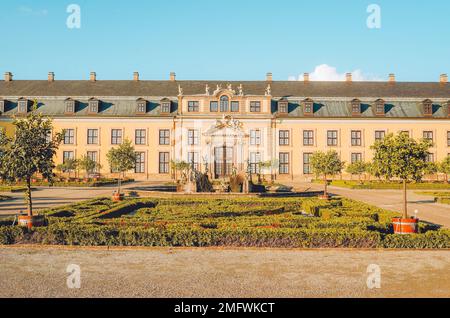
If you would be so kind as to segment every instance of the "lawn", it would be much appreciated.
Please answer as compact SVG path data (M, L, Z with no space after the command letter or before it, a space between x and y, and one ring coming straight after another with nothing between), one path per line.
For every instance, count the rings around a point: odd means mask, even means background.
M394 213L345 198L324 201L314 198L249 198L223 199L132 199L115 204L109 198L100 198L72 205L44 211L48 221L48 227L35 228L31 231L7 225L11 222L6 220L0 222L0 244L19 244L23 243L93 246L213 246L258 247L319 248L339 247L362 248L392 247L405 248L450 248L450 230L437 230L436 227L420 223L420 234L411 236L393 235L390 223Z
M433 196L435 200L437 203L446 204L450 204L450 192L445 191L441 192L423 191L415 193L422 195Z
M51 185L48 181L42 180L32 180L32 187L47 187L51 186L56 187L77 187L81 188L86 187L97 187L115 185L117 184L117 179L97 179L99 180L91 179L85 180L79 179L73 180L65 180L61 181L55 180ZM4 183L0 183L0 192L23 192L26 190L26 186L25 182L17 182L12 184ZM124 184L135 181L131 179L122 180L122 184Z
M348 188L353 189L384 189L389 190L391 189L396 190L396 189L400 190L403 186L401 182L397 182L393 181L389 182L385 181L362 181L360 182L356 180L334 180L329 184L332 186ZM450 190L450 183L444 182L420 182L414 183L408 183L408 189L421 189L425 190L442 189L446 189ZM315 180L312 182L323 184L323 180Z

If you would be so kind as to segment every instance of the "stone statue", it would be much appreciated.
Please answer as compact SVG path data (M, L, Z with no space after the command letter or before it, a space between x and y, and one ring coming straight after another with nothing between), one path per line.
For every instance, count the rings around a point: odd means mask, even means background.
M269 84L266 89L265 94L267 96L271 96L271 85Z
M181 86L182 85L178 85L179 96L182 96L183 94L183 90Z
M243 96L244 95L243 92L243 86L241 83L240 86L238 88L238 92L239 96Z
M209 96L210 94L210 89L208 84L206 84L206 90L205 88L206 92L206 95Z

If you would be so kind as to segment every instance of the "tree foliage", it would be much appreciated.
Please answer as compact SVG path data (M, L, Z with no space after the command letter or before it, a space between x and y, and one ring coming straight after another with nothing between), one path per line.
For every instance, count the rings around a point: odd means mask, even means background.
M81 169L86 172L86 176L87 178L89 174L99 169L101 169L101 165L97 162L86 155L83 155L81 159L77 160L78 166Z
M322 176L331 176L335 175L340 174L343 168L344 168L345 162L341 161L337 152L333 150L331 150L326 153L319 151L312 154L311 159L311 165L314 173L317 177Z
M356 162L349 164L346 168L346 172L352 175L358 175L360 179L361 177L361 175L369 171L369 164L365 162L361 161L356 161Z
M131 143L131 140L125 139L123 143L119 147L115 148L111 148L107 154L107 159L110 166L111 170L120 173L118 183L118 191L120 194L121 178L124 176L125 172L130 170L134 168L136 164L136 160L137 158L135 150Z

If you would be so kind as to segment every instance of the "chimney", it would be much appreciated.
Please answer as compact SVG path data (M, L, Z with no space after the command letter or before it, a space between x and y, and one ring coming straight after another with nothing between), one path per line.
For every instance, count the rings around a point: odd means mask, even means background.
M133 75L133 79L136 83L137 82L140 80L139 77L139 72L134 72Z
M11 82L13 79L13 74L10 72L5 72L4 78L5 82Z
M395 74L391 74L393 73L389 74L389 83L395 83L396 81L396 79Z
M50 82L54 82L55 78L54 72L49 72L48 75L48 81Z
M267 82L271 82L273 81L273 77L271 72L268 72L266 75L266 80Z
M305 83L309 82L310 78L309 80L309 73L304 73L304 82L307 82Z
M346 81L347 83L351 83L352 81L352 73L346 73Z
M170 81L172 82L176 81L176 76L175 72L171 72L170 75Z
M448 82L448 78L447 74L441 74L440 77L440 83L443 84L447 84Z
M90 75L90 81L92 82L96 82L96 73L95 72L91 72Z

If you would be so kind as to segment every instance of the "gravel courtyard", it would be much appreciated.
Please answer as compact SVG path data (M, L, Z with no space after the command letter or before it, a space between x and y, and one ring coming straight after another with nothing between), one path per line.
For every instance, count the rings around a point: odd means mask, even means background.
M237 249L172 249L166 248L144 249L108 249L41 247L0 247L0 297L228 297L450 297L450 251L328 250ZM381 269L381 289L371 289L367 288L367 269L370 264L378 264ZM67 267L71 264L79 265L81 270L81 289L71 289L67 288Z

